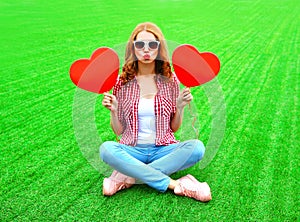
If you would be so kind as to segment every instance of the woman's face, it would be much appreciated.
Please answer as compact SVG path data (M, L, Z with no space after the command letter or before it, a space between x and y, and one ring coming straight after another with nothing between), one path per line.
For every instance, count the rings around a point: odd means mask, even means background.
M159 44L155 37L152 33L146 31L142 31L138 33L138 34L135 41L134 51L137 58L139 62L146 63L153 63L156 58L158 54Z

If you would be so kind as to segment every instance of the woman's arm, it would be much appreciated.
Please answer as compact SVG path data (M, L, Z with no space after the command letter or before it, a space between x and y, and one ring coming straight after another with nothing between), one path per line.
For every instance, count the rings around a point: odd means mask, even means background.
M104 93L104 96L102 101L102 105L109 109L111 114L111 126L114 132L117 136L120 136L123 132L123 126L119 120L118 115L118 102L115 96L111 94L107 93Z
M117 110L116 112L112 112L111 110L111 126L114 132L117 136L120 136L123 132L123 126L119 120L118 117Z
M175 115L174 115L172 120L171 121L171 128L173 132L176 132L180 127L182 123L183 115L184 111L184 107L193 99L193 97L191 93L189 88L186 88L181 92L180 93L176 103L176 110Z

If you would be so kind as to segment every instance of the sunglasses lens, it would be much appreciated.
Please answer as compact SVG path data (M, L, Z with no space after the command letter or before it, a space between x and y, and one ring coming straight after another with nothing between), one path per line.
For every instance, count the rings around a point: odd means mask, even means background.
M149 42L149 48L153 49L157 49L158 46L158 42L154 41L150 41L152 42Z
M145 43L142 41L136 41L135 43L135 47L138 49L140 49L144 48Z

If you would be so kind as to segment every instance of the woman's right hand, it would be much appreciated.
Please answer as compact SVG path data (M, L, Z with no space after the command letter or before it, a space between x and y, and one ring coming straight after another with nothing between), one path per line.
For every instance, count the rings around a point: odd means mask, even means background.
M102 105L108 109L112 112L117 112L118 107L118 103L116 97L114 95L110 94L107 92L106 92L102 95L104 95L102 102Z

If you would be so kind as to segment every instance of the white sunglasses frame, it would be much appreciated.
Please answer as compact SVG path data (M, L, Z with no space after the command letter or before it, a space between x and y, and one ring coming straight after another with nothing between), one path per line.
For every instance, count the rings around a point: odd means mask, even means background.
M142 50L147 46L148 49L152 50L156 50L158 49L160 45L160 41L156 40L147 40L149 41L145 40L137 40L133 41L133 44L136 50ZM144 47L142 48L137 48L135 45L136 42L144 42ZM155 42L158 43L157 48L153 49L154 48L149 47L149 43L151 42Z

